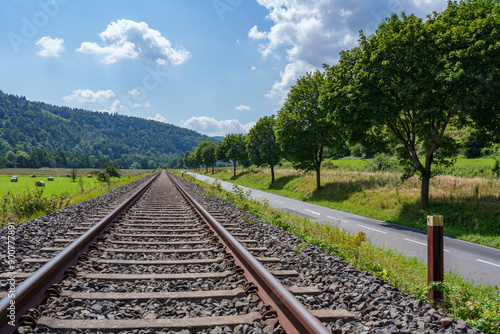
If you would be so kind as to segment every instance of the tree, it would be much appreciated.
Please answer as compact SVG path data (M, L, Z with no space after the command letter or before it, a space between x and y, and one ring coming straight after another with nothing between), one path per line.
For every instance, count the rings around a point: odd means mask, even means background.
M17 159L16 154L12 151L8 151L5 156L5 159L7 167L16 168L17 166Z
M208 166L212 166L212 175L214 172L214 166L216 161L217 161L215 153L216 145L211 141L204 141L199 144L199 145L196 150L196 157L205 164L207 173L208 171Z
M277 142L274 130L276 121L273 114L273 116L266 116L260 119L250 131L247 137L247 150L251 162L257 166L270 166L272 178L271 183L275 183L274 166L280 164L282 156L281 148L278 142Z
M78 169L74 168L73 167L70 171L70 175L72 179L72 182L75 182L78 172Z
M425 21L412 15L399 17L394 14L380 25L375 34L367 38L361 33L359 47L341 53L341 59L337 65L327 68L327 101L333 107L332 118L344 126L353 142L365 143L376 138L378 133L390 130L401 143L396 150L400 162L405 168L405 178L418 173L421 180L421 209L425 209L429 199L429 186L433 165L450 165L454 161L449 159L457 154L458 146L454 139L444 133L450 123L459 128L471 123L482 124L488 123L491 131L500 124L498 102L494 94L482 94L485 84L494 87L499 77L499 20L492 2L487 0L456 3L450 1L446 11ZM474 108L470 108L469 99L476 101ZM423 157L419 156L419 147L423 152Z
M193 152L191 151L186 151L184 157L184 163L187 168L194 168L195 163L194 165Z
M277 140L281 147L286 159L292 162L295 168L306 171L316 171L317 190L321 188L320 170L323 159L324 148L329 147L339 151L343 150L344 142L341 132L333 121L328 118L328 111L321 102L322 88L324 81L324 74L319 71L309 73L298 79L296 85L292 87L283 106L278 112L275 131Z
M110 177L116 177L120 178L121 177L121 173L119 169L115 167L114 167L112 163L110 163L110 164L106 166L105 171Z
M223 140L218 142L215 153L216 153L216 159L226 162L233 162L233 173L236 177L236 166L238 162L244 165L248 164L248 154L246 148L246 142L244 134L229 134L225 136Z

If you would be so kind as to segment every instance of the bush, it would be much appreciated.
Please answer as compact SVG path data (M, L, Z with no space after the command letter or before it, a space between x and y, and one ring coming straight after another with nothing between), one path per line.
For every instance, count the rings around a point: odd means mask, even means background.
M396 159L390 157L383 153L382 154L378 154L374 157L372 161L368 163L365 167L365 170L370 172L389 171L397 171L398 167L398 165Z
M70 200L69 195L67 192L58 195L54 194L50 196L43 196L43 189L37 188L30 191L27 187L26 191L18 194L13 194L9 191L2 199L2 226L11 219L18 222L23 218L29 217L35 214L42 212L47 214L55 211L63 207L67 206Z

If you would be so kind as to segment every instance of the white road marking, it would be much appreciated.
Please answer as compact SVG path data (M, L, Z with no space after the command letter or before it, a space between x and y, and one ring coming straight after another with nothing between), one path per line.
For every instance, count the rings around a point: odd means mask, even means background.
M492 265L498 267L500 267L500 265L486 261L480 259L476 259L477 261L487 264Z
M424 243L410 239L406 238L403 239L414 243L416 243L427 247L427 245L428 244ZM450 252L449 250L445 249L442 250L445 252Z
M283 204L283 202L282 201L274 200L275 202Z
M424 246L428 246L426 245L428 244L424 243L410 239L406 238L403 239L417 244L419 244Z
M342 221L348 223L348 221L335 217L329 216L326 217L329 218L339 221Z
M380 230L379 230L369 227L362 225L357 224L359 225L357 226L367 229L372 230L379 233L386 234L388 233Z
M321 215L322 214L311 210L305 209L304 210L304 211L308 211L309 212L317 215Z

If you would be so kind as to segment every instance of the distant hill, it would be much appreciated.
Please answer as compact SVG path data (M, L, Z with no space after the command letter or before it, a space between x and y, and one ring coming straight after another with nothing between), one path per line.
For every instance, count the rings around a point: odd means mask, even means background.
M22 97L6 94L0 91L0 157L4 157L7 152L13 150L21 150L28 153L41 150L51 153L66 151L81 155L106 157L112 160L124 159L130 164L138 162L142 159L153 160L161 164L175 158L182 157L186 151L194 150L201 141L209 140L216 141L212 138L193 131L168 124L136 117L97 112L52 105L40 102L29 101Z

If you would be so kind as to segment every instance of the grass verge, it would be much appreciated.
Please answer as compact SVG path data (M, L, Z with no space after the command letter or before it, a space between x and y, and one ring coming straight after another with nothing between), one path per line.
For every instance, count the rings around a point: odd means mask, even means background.
M440 175L431 179L430 194L430 202L425 211L420 210L420 181L416 176L401 183L399 174L388 172L367 172L336 170L321 170L321 190L316 190L315 173L302 173L288 167L275 170L276 182L271 185L270 170L262 168L252 168L239 171L235 178L231 169L218 168L215 174L200 172L213 177L245 186L347 212L421 230L426 230L426 215L443 215L445 222L444 235L500 249L500 179L478 178L464 178L448 175Z
M427 284L427 268L423 262L415 258L410 258L389 249L375 246L367 239L363 232L353 234L325 225L270 207L269 203L249 199L242 189L235 186L236 194L225 192L217 181L213 184L207 184L187 175L183 175L186 180L206 190L208 195L214 195L240 208L270 224L275 225L301 238L306 242L317 246L325 251L341 258L359 269L381 278L403 291L416 297L427 303L427 294L430 288ZM448 271L445 275L445 282L435 287L444 290L445 300L442 306L452 317L463 320L487 333L498 333L500 329L500 292L499 287L479 285ZM304 247L304 243L297 243L296 248L297 252Z

